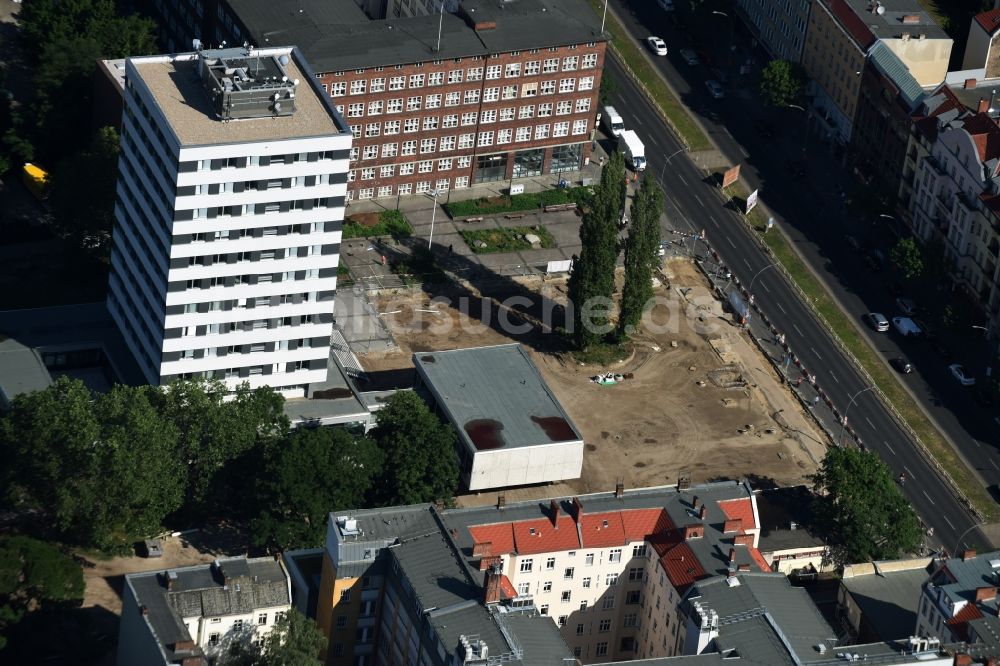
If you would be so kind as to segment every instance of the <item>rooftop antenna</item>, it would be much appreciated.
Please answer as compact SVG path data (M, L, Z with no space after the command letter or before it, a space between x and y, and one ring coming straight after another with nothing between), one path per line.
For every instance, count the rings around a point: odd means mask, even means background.
M442 31L443 18L444 8L444 0L441 0L440 4L439 21L437 44L436 52L440 52L441 37Z

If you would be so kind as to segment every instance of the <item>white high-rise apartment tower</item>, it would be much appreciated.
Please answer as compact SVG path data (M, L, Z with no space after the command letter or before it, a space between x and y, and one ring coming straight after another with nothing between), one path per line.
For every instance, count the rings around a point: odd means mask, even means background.
M253 387L269 385L290 397L308 394L310 384L326 379L351 135L296 48L238 48L128 59L108 307L150 384L164 384L176 378L208 377L224 380L231 388L246 380Z

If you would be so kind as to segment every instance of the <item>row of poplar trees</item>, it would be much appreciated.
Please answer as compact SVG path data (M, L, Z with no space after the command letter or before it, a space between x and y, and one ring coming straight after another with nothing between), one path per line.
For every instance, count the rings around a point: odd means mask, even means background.
M572 335L578 348L584 350L595 344L624 340L637 331L644 309L653 297L652 275L657 266L660 237L659 219L663 206L663 192L653 177L644 177L632 200L628 233L623 242L619 240L619 226L626 200L626 173L623 154L618 150L610 158L603 171L589 208L584 214L580 230L582 249L575 261L569 283L569 296L572 303L573 323ZM624 282L619 307L617 325L613 324L616 261L623 250L624 254Z

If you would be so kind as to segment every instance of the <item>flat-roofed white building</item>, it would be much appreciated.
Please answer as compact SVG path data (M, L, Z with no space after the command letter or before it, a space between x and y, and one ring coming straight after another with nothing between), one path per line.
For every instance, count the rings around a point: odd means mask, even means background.
M582 467L584 442L582 436L547 385L523 347L516 343L496 346L413 354L417 373L417 390L426 389L440 411L458 432L460 462L463 483L470 491L551 482L579 478Z
M326 380L351 134L296 48L228 49L127 59L109 309L150 384L162 384L176 378L208 377L223 380L232 388L245 381L252 387L268 385L289 396L309 395L309 385Z

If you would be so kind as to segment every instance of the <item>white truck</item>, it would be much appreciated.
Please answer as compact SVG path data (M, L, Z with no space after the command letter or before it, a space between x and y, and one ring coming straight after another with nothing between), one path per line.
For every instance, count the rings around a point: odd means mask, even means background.
M625 128L623 119L613 106L604 106L601 117L601 122L607 134L612 137L618 137Z
M645 156L644 145L634 130L623 130L619 136L619 142L628 163L635 171L640 172L644 170L646 166L646 160Z

